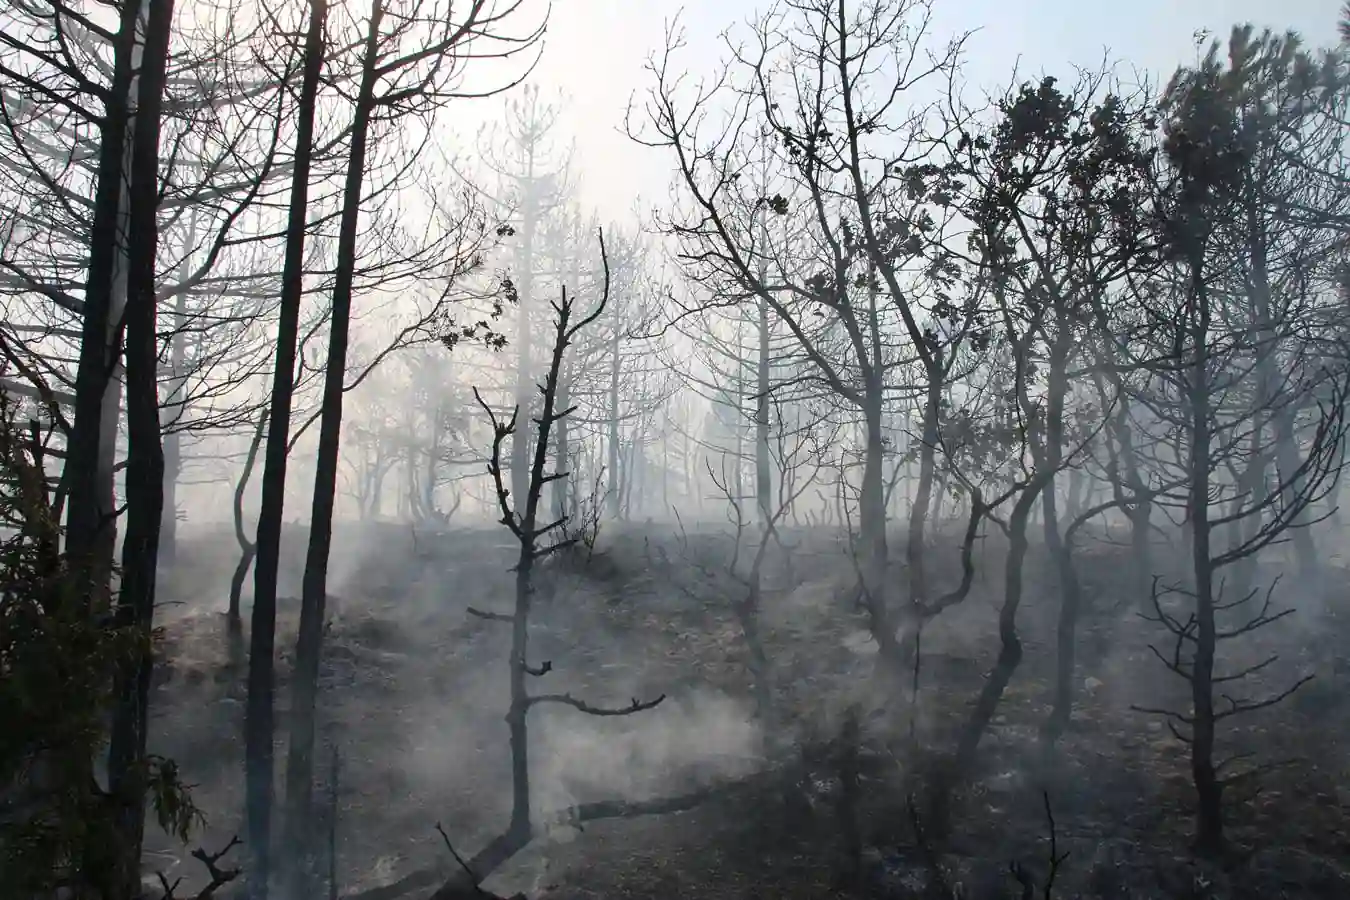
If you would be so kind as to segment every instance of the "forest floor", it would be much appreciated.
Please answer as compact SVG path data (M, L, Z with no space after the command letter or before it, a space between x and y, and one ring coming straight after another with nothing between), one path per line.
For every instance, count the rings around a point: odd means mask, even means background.
M1165 671L1148 644L1167 650L1162 629L1141 619L1124 590L1132 575L1127 551L1104 539L1079 551L1088 608L1080 624L1075 722L1048 760L1037 738L1052 698L1057 590L1034 551L1019 629L1027 652L980 750L981 770L958 796L952 836L940 849L942 863L970 900L1020 896L1009 862L1043 872L1049 856L1047 797L1062 863L1056 898L1350 898L1350 569L1334 558L1318 587L1279 582L1275 600L1298 611L1223 651L1229 669L1280 653L1242 695L1275 693L1306 673L1317 677L1276 707L1224 722L1220 755L1282 765L1230 790L1226 803L1233 843L1243 851L1225 866L1196 862L1187 852L1192 800L1187 747L1161 721L1132 706L1187 708L1183 683ZM738 586L716 572L731 543L724 535L694 533L687 543L660 526L634 527L601 541L602 554L538 602L533 658L554 663L542 688L611 706L665 694L668 699L650 713L600 720L542 706L531 714L534 801L546 832L493 878L494 890L548 900L595 898L817 898L851 896L840 885L841 838L835 809L838 781L828 762L795 774L804 806L784 806L785 786L743 779L765 767L742 643L732 607ZM319 795L330 792L330 748L339 747L336 842L340 891L354 895L431 865L454 870L436 823L467 856L505 824L509 808L505 733L507 627L466 615L466 607L503 610L510 595L510 544L498 530L459 529L434 539L391 526L338 537L333 585L337 608L325 648ZM996 620L1002 560L999 548L981 546L971 597L925 629L918 707L882 686L862 615L848 595L852 569L836 542L818 533L789 534L791 572L776 562L762 620L784 731L807 746L827 746L849 705L863 709L862 801L856 811L867 852L870 897L915 897L926 870L906 806L926 761L947 751L997 652ZM241 832L244 671L225 640L222 591L229 569L206 558L220 537L186 539L164 589L184 603L165 608L164 665L157 679L152 750L176 758L210 818L199 840L210 849ZM582 801L663 797L737 778L751 787L717 794L690 812L570 826L555 815ZM298 610L287 600L278 629L278 786L284 769L289 667ZM185 850L156 834L149 864L191 884L197 874ZM955 538L934 540L935 578L954 578ZM914 731L896 723L918 708Z

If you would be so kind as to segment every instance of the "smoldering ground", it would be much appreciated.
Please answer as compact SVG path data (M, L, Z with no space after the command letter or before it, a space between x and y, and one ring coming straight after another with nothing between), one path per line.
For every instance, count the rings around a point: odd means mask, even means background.
M877 676L875 648L849 590L851 566L836 537L805 530L785 536L793 551L767 567L762 626L779 710L774 727L799 753L789 774L754 780L776 766L755 711L747 654L732 606L738 582L716 579L718 561L731 551L725 531L617 524L598 544L604 561L562 577L539 601L531 636L535 660L552 662L546 689L607 705L668 695L655 711L599 720L566 708L539 707L531 716L532 790L540 838L498 873L492 884L538 897L716 896L835 896L840 845L839 777L831 750L846 709L862 710L861 795L853 808L877 890L902 891L927 877L906 803L954 737L998 650L996 622L1003 548L992 534L982 541L972 596L925 628L918 680L901 691ZM1152 896L1203 881L1217 897L1254 897L1287 881L1310 891L1341 883L1350 815L1343 642L1350 629L1334 612L1350 584L1342 570L1313 583L1280 583L1275 596L1298 611L1244 643L1225 664L1240 667L1278 653L1248 692L1274 691L1309 672L1318 676L1287 702L1236 722L1222 737L1225 756L1282 763L1233 797L1233 832L1256 852L1233 873L1199 868L1182 853L1190 801L1186 748L1161 719L1137 708L1185 708L1187 692L1152 653L1167 636L1141 618L1138 598L1127 595L1128 553L1103 531L1080 548L1085 595L1074 721L1048 766L1037 739L1052 697L1056 593L1044 556L1034 552L1020 628L1027 655L981 745L979 771L957 799L957 826L941 857L954 880L982 897L1017 888L1006 872L1009 859L1044 865L1048 796L1059 846L1073 850L1060 889L1091 897ZM503 827L510 805L505 724L507 626L468 615L468 608L493 611L511 594L510 547L490 526L416 535L406 525L344 529L333 557L341 566L322 674L320 780L338 747L336 858L340 892L352 896L425 868L453 871L437 822L461 853L471 853ZM208 846L241 831L243 671L228 653L217 590L197 589L167 616L152 749L178 759L210 819L200 841ZM574 826L567 813L582 803L675 796L725 784L682 813ZM220 536L203 535L185 544L179 581L206 585L233 563L212 558ZM284 759L294 603L282 603L277 752ZM184 851L164 842L152 848L151 863L196 877ZM955 552L941 547L955 524L934 538L933 560L940 577L956 576ZM292 534L284 584L297 582L303 536Z

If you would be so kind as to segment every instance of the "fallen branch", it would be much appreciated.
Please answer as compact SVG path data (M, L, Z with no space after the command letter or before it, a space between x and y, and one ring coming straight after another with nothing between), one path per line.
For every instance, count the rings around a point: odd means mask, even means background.
M589 715L600 717L612 717L625 716L655 708L667 698L664 693L650 701L640 701L633 697L627 707L597 707L573 697L569 694L532 695L528 700L528 707L546 703L551 703L569 706Z
M430 900L467 900L486 896L473 893L474 888L527 846L536 835L508 831L492 839L479 853L464 861L456 871L448 872L444 866L431 867L414 871L390 884L344 895L342 900L397 900L410 894L435 888ZM677 795L646 800L607 800L580 804L560 813L552 822L577 827L593 822L686 812L714 799L750 792L795 776L799 765L758 771L739 779L723 781Z

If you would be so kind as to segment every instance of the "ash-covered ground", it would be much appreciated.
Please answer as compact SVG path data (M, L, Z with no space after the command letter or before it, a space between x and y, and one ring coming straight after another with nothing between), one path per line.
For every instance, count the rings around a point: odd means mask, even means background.
M761 619L779 720L771 736L757 722L748 658L733 606L744 588L724 573L732 539L723 532L630 523L607 525L593 555L551 579L533 618L533 660L553 662L544 687L608 705L667 695L660 707L636 716L599 720L562 707L531 712L534 800L542 835L489 882L496 891L545 898L919 897L936 860L964 898L1022 896L1008 865L1015 860L1041 880L1049 859L1047 797L1060 853L1056 898L1345 898L1350 889L1350 573L1334 558L1317 584L1278 583L1276 601L1299 611L1228 651L1229 666L1281 654L1245 692L1274 691L1309 672L1317 678L1274 708L1224 722L1221 754L1275 767L1229 790L1231 833L1240 852L1224 864L1194 862L1186 850L1192 799L1186 746L1156 717L1132 706L1186 708L1184 685L1149 651L1168 637L1138 615L1139 599L1123 594L1131 580L1128 550L1100 536L1078 551L1088 606L1081 624L1073 727L1048 758L1037 739L1052 699L1058 593L1041 554L1033 550L1019 628L1026 656L981 747L980 774L959 794L951 837L938 848L917 841L907 798L922 791L925 771L954 746L955 734L997 654L1002 552L993 536L978 545L976 584L969 598L924 629L918 699L879 672L843 539L822 530L784 532L788 552L770 551ZM506 731L508 626L468 615L468 608L505 611L512 595L513 544L500 528L453 527L434 535L393 524L342 529L334 550L333 613L323 656L319 793L328 798L336 747L336 870L341 894L358 896L422 870L455 868L436 824L466 856L505 826L510 802ZM223 613L234 544L225 530L185 537L175 570L165 574L162 657L155 693L152 750L177 759L209 821L195 842L213 847L242 832L244 664L227 638ZM861 884L842 884L839 786L832 750L847 707L862 710L861 797L855 809L868 873ZM681 796L711 786L702 802L685 812L574 825L566 812L580 802ZM278 636L277 769L284 769L289 670L299 604L283 600ZM192 884L199 874L186 849L155 833L149 865ZM935 578L957 578L956 530L932 539ZM297 596L304 533L287 533L282 596Z

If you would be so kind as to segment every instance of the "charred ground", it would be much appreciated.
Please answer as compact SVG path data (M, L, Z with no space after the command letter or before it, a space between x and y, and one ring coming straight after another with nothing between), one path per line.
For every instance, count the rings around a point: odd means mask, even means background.
M536 801L543 834L494 878L496 888L542 898L918 896L931 885L935 856L962 897L1021 896L1008 864L1016 860L1041 883L1049 859L1047 797L1061 864L1055 897L1350 897L1350 724L1350 677L1343 660L1350 624L1343 612L1350 579L1342 562L1331 560L1319 584L1278 584L1278 601L1299 611L1233 649L1245 658L1281 657L1260 675L1274 691L1306 673L1317 676L1282 704L1234 721L1223 737L1224 755L1276 766L1230 791L1232 836L1239 851L1225 863L1197 863L1187 851L1191 794L1186 749L1160 719L1131 707L1185 706L1186 691L1149 650L1167 635L1139 617L1140 598L1128 596L1130 553L1103 532L1079 552L1088 609L1081 624L1074 724L1051 755L1038 740L1053 694L1056 591L1035 546L1019 628L1026 656L981 747L979 776L958 795L952 833L940 846L916 839L911 797L921 793L928 769L945 754L997 651L998 539L981 539L978 577L970 597L924 631L917 702L875 670L875 647L849 588L852 572L841 540L823 530L786 531L787 553L772 554L762 618L783 747L768 747L755 715L746 651L731 603L737 585L717 577L732 541L720 531L631 524L611 525L593 553L580 552L551 572L532 626L537 659L553 663L547 686L605 704L666 694L667 702L643 715L604 721L551 709L536 727ZM432 536L390 525L339 536L344 571L325 649L321 713L323 776L337 747L336 871L341 894L359 896L424 869L454 869L436 823L461 852L471 852L499 828L509 809L504 713L507 629L469 614L509 595L512 547L497 528L459 528ZM210 819L201 840L208 846L241 832L244 668L226 633L219 597L170 595L155 698L154 750L178 760ZM572 826L566 819L577 803L692 797L687 811ZM841 729L847 708L861 711L857 800L840 796ZM203 535L185 548L166 585L205 583L220 536ZM859 886L841 880L844 820L857 820L867 875ZM289 649L278 672L278 749L286 738ZM955 566L955 524L933 540L933 564ZM151 855L192 880L196 874L167 843ZM278 641L292 648L297 614L284 603Z

